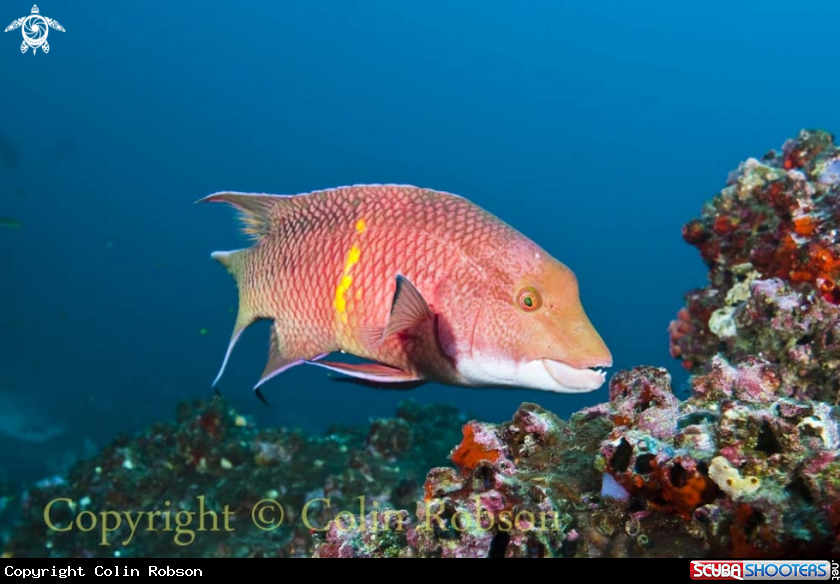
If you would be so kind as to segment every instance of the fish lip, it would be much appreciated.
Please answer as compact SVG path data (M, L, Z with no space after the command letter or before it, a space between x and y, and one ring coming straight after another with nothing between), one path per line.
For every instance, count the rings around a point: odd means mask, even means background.
M584 392L598 390L606 381L606 371L596 368L576 368L566 363L549 359L540 359L546 370L555 382L570 390ZM603 368L612 366L611 359L608 364L604 363Z

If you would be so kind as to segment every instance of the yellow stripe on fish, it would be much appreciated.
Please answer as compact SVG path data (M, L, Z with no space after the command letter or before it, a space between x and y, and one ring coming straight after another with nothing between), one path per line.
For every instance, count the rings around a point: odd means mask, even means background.
M359 261L361 254L358 242L355 242L348 252L343 274L341 279L336 287L334 306L343 324L347 324L348 320L346 312L347 303L345 295L354 281L350 273L354 265ZM361 234L366 230L366 226L364 218L360 218L357 222L355 226L357 233Z

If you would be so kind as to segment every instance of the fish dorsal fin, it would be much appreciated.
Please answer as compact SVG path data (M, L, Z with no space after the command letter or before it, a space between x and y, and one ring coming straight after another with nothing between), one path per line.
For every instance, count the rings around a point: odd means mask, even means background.
M271 232L272 224L279 220L293 208L295 196L291 195L280 195L232 192L217 192L201 199L196 203L209 202L224 202L233 206L240 212L243 232L256 241L260 241Z

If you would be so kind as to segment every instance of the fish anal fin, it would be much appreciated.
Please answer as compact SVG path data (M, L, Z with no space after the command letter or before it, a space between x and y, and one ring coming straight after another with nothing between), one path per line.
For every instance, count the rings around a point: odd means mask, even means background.
M322 367L332 371L367 381L385 383L396 383L419 382L424 380L422 378L397 368L377 363L369 363L355 364L325 361L307 361L308 363Z
M433 318L433 313L424 298L411 281L399 273L396 277L396 286L389 319L381 334L380 342L395 334L408 330L423 322Z
M239 211L243 232L257 241L261 241L271 232L272 224L281 219L293 205L294 196L250 193L228 192L217 192L199 200L195 203L210 202L223 202L232 205Z
M276 323L271 328L268 360L261 376L254 389L256 391L269 380L294 366L301 364L304 360L285 357L281 352Z
M296 350L292 347L284 347L284 342L281 340L282 336L282 331L278 323L274 323L271 328L270 335L269 353L267 362L260 379L255 386L253 390L258 391L261 386L271 379L291 368L307 361L318 361L328 354L324 353L319 354L310 352L303 355L304 351Z

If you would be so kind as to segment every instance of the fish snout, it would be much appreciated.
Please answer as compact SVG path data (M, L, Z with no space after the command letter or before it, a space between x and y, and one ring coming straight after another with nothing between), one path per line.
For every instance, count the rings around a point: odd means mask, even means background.
M567 350L562 362L578 369L605 368L613 367L613 357L605 342L586 316L584 314L574 325L570 326L567 335L570 342L566 344Z
M592 391L601 387L606 381L606 369L613 367L613 357L608 347L584 313L564 326L559 338L555 337L555 347L562 347L552 357L542 360L544 367L555 382L572 391Z
M610 368L613 364L613 358L605 343L599 338L599 342L594 344L590 347L584 348L584 353L580 358L573 360L572 364L576 367L581 369L588 368Z

